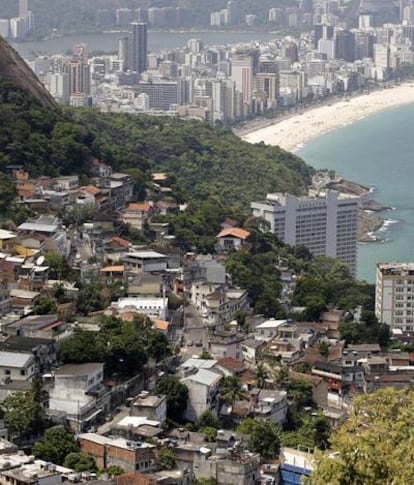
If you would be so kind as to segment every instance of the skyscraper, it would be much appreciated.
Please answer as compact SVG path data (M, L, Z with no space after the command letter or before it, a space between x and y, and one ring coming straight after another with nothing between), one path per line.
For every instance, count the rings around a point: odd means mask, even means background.
M140 74L147 69L147 24L143 23L134 22L130 24L130 47L129 51L130 59L129 66L131 70L139 73Z
M314 48L316 49L318 48L318 44L320 39L326 39L330 40L333 39L334 35L334 30L333 26L321 24L318 24L314 26Z
M355 58L355 38L353 32L345 30L338 30L335 34L335 59L341 59L347 62L354 62Z
M70 95L79 94L90 95L90 66L81 59L83 58L75 57L70 61L70 70L69 74L70 84Z
M252 95L254 80L254 76L257 70L259 57L257 51L238 51L233 53L231 61L231 68L232 72L231 77L235 84L236 90L242 94L244 103L250 104L252 100Z
M130 68L129 64L130 60L130 41L129 37L126 36L121 38L118 41L118 57L120 61L123 61L123 70L125 71L129 69Z

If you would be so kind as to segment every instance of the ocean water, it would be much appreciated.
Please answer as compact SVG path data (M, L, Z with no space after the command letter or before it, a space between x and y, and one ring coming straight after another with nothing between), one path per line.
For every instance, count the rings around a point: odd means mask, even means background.
M375 282L375 270L377 262L389 262L414 261L414 105L408 105L379 113L334 131L304 145L297 153L308 163L316 168L329 168L348 179L374 188L373 198L384 205L394 209L378 214L387 220L379 234L387 241L383 243L371 243L359 244L358 253L358 277L371 282Z

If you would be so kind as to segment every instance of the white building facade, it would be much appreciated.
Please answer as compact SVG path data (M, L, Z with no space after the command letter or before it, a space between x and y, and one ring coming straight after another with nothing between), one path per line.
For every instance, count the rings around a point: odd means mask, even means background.
M293 195L280 193L268 194L265 202L253 202L251 206L254 217L261 217L269 222L271 231L282 241L292 246L302 245L308 248L314 256L329 256L338 258L348 264L351 273L355 274L357 258L357 220L360 198L351 196L345 196L334 191L329 191L316 197L297 197Z
M414 263L378 263L376 273L376 288L375 311L376 317L380 322L388 324L392 330L396 329L409 333L414 332Z

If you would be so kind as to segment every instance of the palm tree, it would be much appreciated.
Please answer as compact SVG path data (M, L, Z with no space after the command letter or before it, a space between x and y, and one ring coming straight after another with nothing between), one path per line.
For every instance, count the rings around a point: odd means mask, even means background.
M275 384L278 389L286 389L289 384L290 380L289 371L288 367L284 366L281 367L280 366L275 376L275 381L274 379Z
M259 389L263 389L265 385L265 382L268 376L268 374L263 364L261 362L257 367L255 375L256 379L256 384Z
M239 377L235 374L224 378L221 390L221 395L224 399L230 403L233 409L235 402L239 400L247 400L248 398L247 393L242 389L242 384Z

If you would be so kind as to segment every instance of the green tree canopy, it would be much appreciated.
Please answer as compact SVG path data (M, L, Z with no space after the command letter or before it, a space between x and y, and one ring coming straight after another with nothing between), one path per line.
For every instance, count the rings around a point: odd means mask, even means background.
M217 418L209 410L205 410L201 415L198 420L197 425L198 428L212 427L213 428L218 429L219 425L219 422Z
M103 470L103 473L105 473L109 475L109 477L113 477L121 475L125 473L125 470L121 467L117 465L111 465Z
M316 465L310 481L314 485L324 485L328 483L332 485L372 485L376 484L393 485L403 485L411 483L414 475L414 457L413 434L414 408L412 404L414 396L414 388L396 390L386 387L375 392L354 398L348 420L330 437L331 447L327 453L320 453L316 455Z
M239 400L243 400L247 399L247 393L243 390L242 383L239 377L235 374L231 375L232 376L227 376L222 380L220 393L222 398L223 398L232 406L234 406L235 402Z
M169 418L176 422L180 422L187 407L188 388L175 377L168 375L164 375L157 383L153 391L158 394L165 394L167 397L167 414Z
M280 436L281 430L274 423L269 420L248 418L236 430L249 435L248 442L248 447L250 451L260 454L263 459L270 460L277 458L280 451Z
M11 180L2 172L0 172L0 210L2 214L8 213L14 200L16 196L16 190L15 186Z
M45 295L40 295L35 299L32 311L32 313L36 315L42 315L53 314L57 313L58 308L55 300L50 298Z
M60 465L64 463L66 456L72 453L76 453L79 451L79 447L76 442L74 435L70 433L63 428L52 428L46 431L42 439L33 445L32 452L35 457Z
M36 434L42 429L46 413L42 405L36 402L32 392L18 392L11 394L5 398L2 405L4 412L4 419L5 423L8 427L11 434L15 434L20 439L25 436Z
M89 471L87 472L93 472L97 471L97 467L96 462L94 457L81 452L73 452L68 454L65 459L63 465L68 468L74 469L77 473Z
M148 361L148 356L158 361L172 353L167 338L153 326L152 322L146 318L138 317L131 322L126 322L114 317L103 317L101 321L101 332L91 332L76 328L72 337L61 344L59 355L61 360L65 363L103 362L105 366L105 371L107 375L119 374L123 376L136 375Z
M156 462L157 468L164 470L171 470L175 468L177 458L175 453L173 449L169 448L160 448L157 452Z

